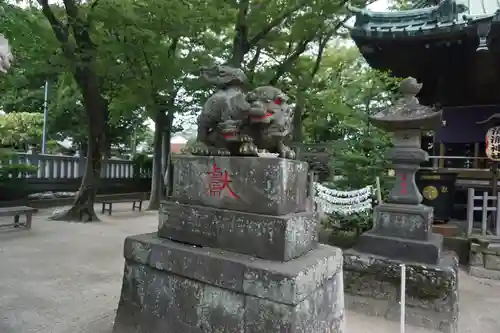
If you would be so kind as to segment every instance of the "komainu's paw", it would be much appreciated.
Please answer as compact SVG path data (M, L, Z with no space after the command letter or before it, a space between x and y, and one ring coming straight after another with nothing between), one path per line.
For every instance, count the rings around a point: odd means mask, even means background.
M258 148L251 142L243 142L239 150L240 154L247 156L257 156Z
M215 155L218 156L230 156L231 154L229 150L225 148L219 148L215 151Z
M245 134L241 134L240 137L240 141L243 142L252 142L253 140L250 136Z
M288 147L284 145L283 146L280 151L280 157L287 159L295 159L296 156L295 151Z
M197 141L193 143L192 146L185 150L189 154L201 156L205 156L209 155L209 150L206 144L200 141Z

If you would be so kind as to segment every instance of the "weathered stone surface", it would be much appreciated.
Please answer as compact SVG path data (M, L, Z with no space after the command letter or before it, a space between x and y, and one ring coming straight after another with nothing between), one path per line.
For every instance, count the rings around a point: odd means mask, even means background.
M159 215L159 225L158 236L189 244L212 247L258 257L263 259L285 261L298 257L316 247L317 243L317 220L312 212L297 213L280 216L275 216L246 213L193 205L187 205L166 201L162 203Z
M458 302L458 260L452 252L445 252L439 265L426 265L411 263L406 263L406 318L409 325L419 326L446 332L457 332L457 326L459 313ZM382 316L389 320L399 321L400 280L401 276L400 261L390 260L382 257L372 256L349 250L344 253L344 286L346 294L346 308L373 316Z
M189 246L168 240L159 238L155 233L127 237L125 241L124 255L127 260L144 263L154 268L195 280L236 291L282 303L296 304L303 299L339 271L342 264L342 255L340 249L321 244L314 250L300 257L287 262L267 261L244 255L212 248Z
M487 242L479 244L473 242L470 247L469 258L469 271L470 275L482 278L500 280L500 249L496 245L498 244L491 244Z
M297 259L284 263L267 261L214 249L192 247L161 239L152 233L127 238L125 245L126 262L121 296L114 328L114 333L186 333L227 332L257 333L280 332L309 333L343 333L343 316L342 255L339 249L327 246L322 246Z
M180 203L191 204L262 214L275 215L284 215L297 212L302 212L306 211L307 183L307 163L300 161L276 158L238 157L182 156L176 156L173 160L173 189L172 200ZM225 178L228 182L224 182Z
M469 274L476 277L480 278L496 280L500 280L500 271L487 269L483 267L475 266L470 266L469 269Z
M374 208L374 226L371 232L382 236L397 237L428 241L432 234L433 207L421 205L382 204Z
M484 256L484 266L486 269L495 270L500 270L500 256L495 255L497 254L485 253Z
M387 257L396 260L404 260L412 262L417 262L429 264L437 264L440 262L443 239L442 235L432 233L429 241L425 241L398 237L392 237L375 234L370 231L361 235L357 243L354 247L355 250L364 253Z

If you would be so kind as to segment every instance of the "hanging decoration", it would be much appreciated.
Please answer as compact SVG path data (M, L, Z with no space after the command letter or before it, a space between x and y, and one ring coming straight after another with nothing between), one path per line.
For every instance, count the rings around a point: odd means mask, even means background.
M328 214L337 213L348 215L365 211L372 208L372 193L373 189L371 185L361 189L349 191L341 191L329 188L318 183L314 183L315 199L316 203L323 212Z
M491 128L487 131L485 143L486 143L486 156L490 159L494 161L500 161L500 126L496 126Z

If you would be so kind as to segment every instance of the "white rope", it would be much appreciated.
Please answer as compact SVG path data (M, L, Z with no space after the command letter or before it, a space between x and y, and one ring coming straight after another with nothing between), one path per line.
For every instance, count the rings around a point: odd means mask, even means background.
M318 183L314 183L314 199L319 208L325 214L338 213L345 215L350 215L354 213L362 212L371 209L372 203L372 186L368 186L361 189L349 191L341 191L329 188Z

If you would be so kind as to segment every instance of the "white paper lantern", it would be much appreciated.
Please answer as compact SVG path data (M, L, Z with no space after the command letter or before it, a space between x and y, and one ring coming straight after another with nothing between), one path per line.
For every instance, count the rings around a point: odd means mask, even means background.
M487 132L485 141L486 145L486 156L490 159L494 161L500 161L500 126L496 126L489 129Z

